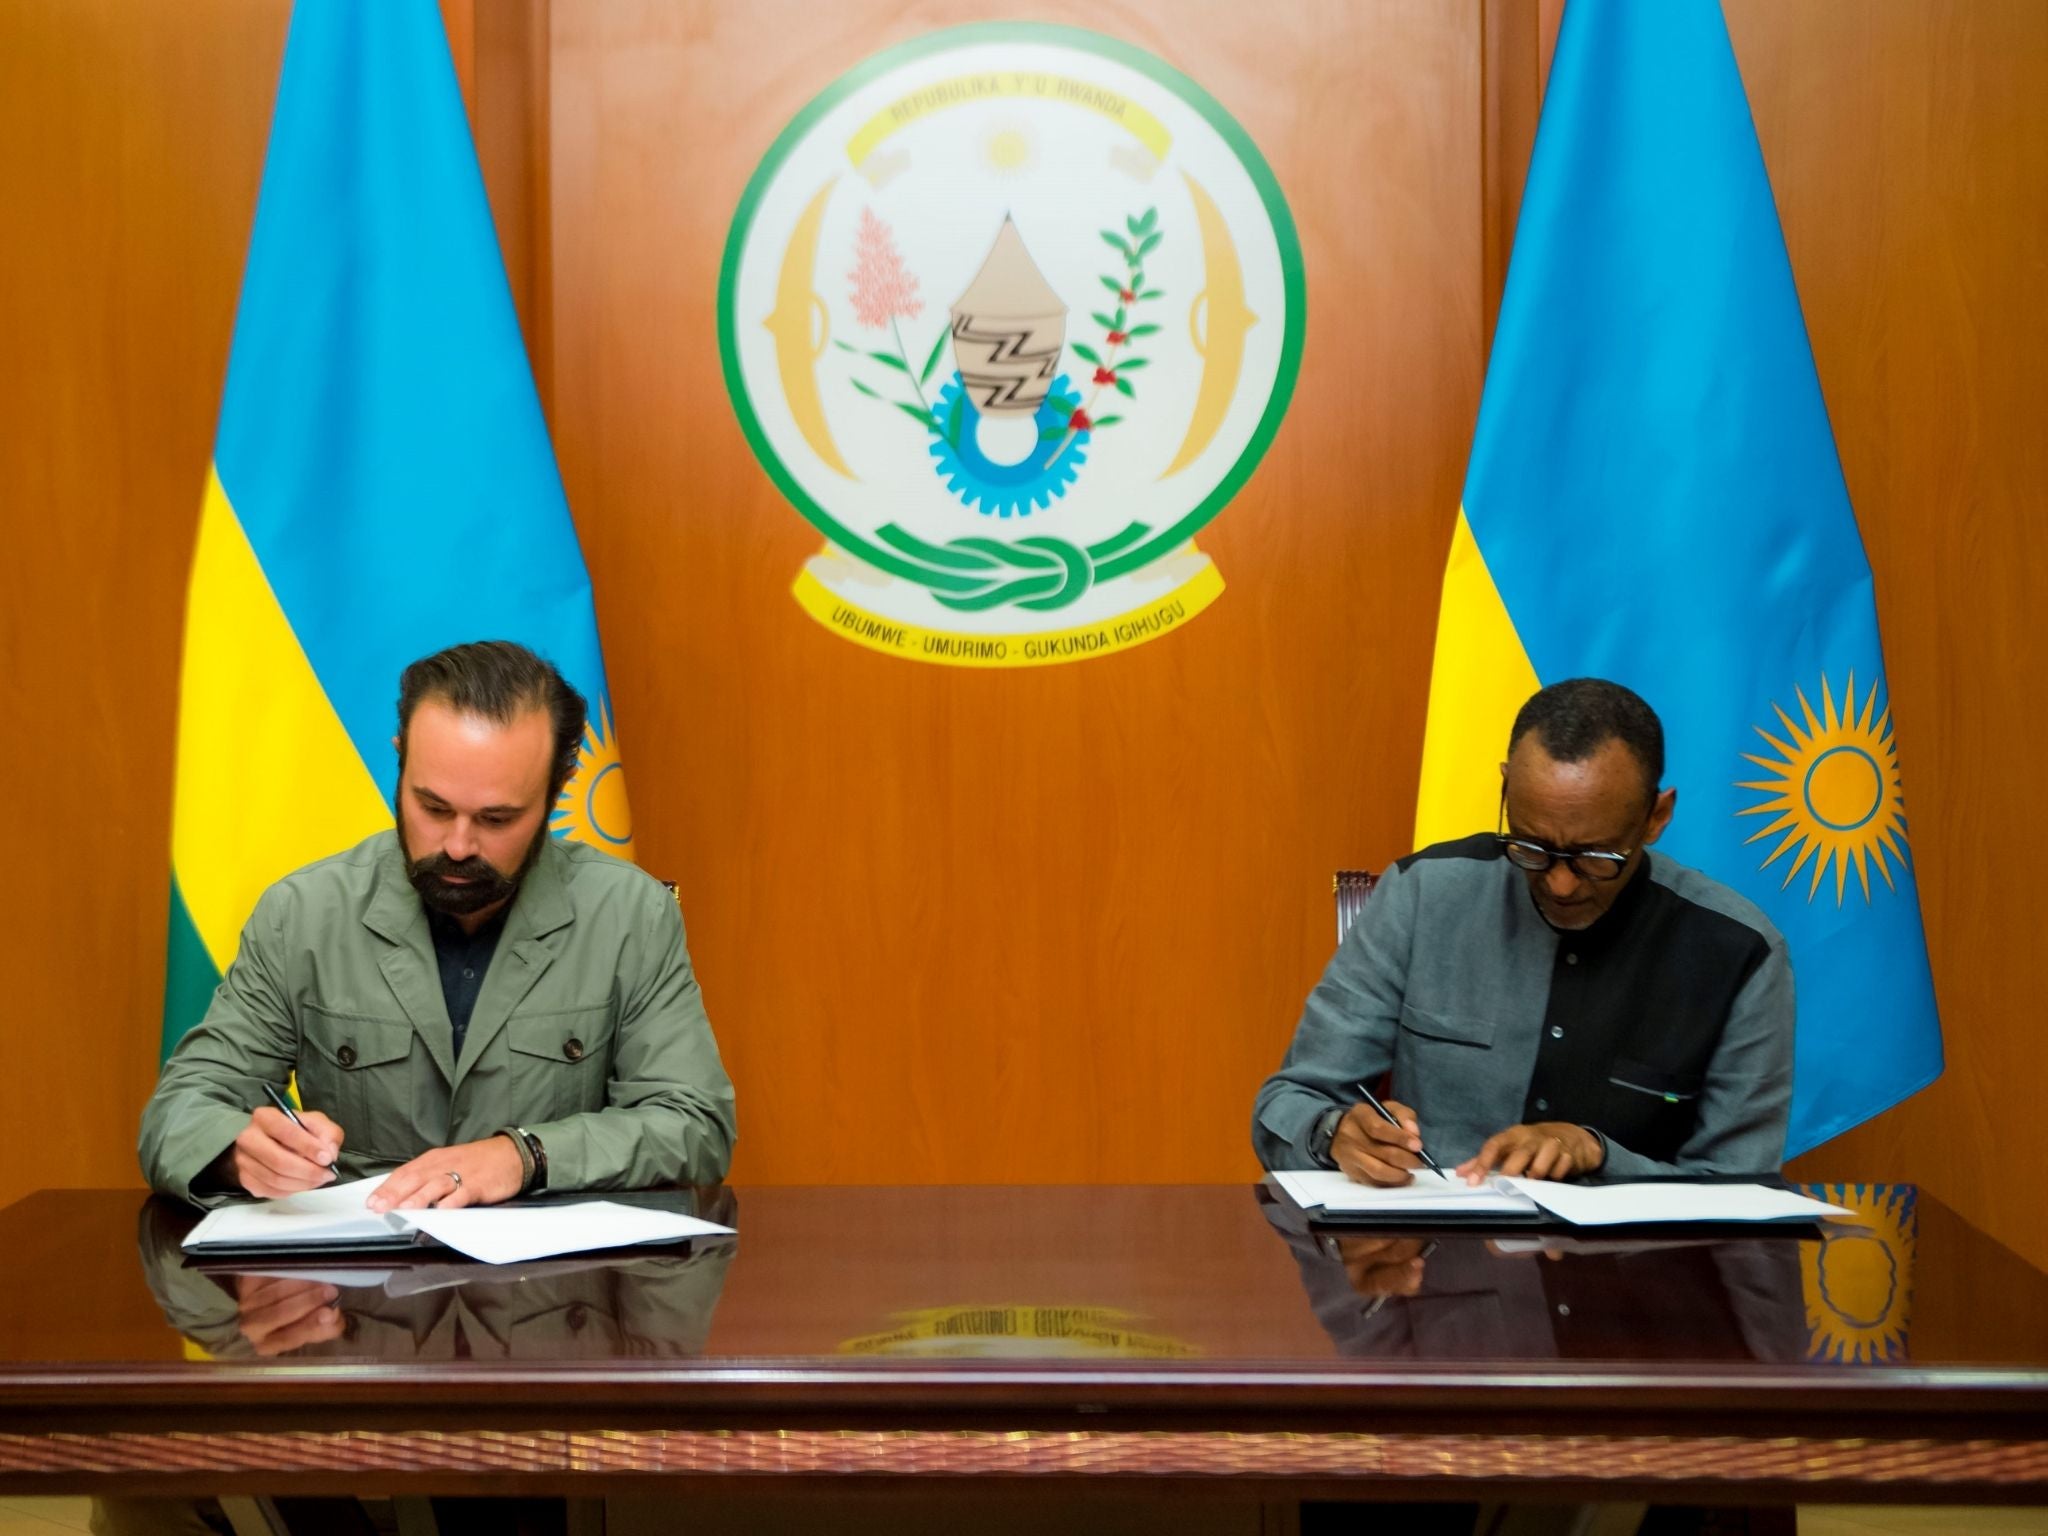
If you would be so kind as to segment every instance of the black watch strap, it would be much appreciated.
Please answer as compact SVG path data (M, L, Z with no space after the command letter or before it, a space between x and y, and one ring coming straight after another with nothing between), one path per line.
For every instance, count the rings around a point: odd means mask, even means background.
M1335 1133L1346 1112L1345 1106L1333 1105L1318 1115L1311 1128L1307 1148L1311 1160L1320 1168L1335 1169L1337 1165L1331 1151Z

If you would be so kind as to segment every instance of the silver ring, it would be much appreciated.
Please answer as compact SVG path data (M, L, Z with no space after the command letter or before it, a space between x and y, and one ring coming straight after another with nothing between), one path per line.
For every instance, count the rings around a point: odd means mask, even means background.
M461 1189L463 1182L463 1178L460 1172L452 1170L448 1170L446 1175L450 1178L457 1189Z

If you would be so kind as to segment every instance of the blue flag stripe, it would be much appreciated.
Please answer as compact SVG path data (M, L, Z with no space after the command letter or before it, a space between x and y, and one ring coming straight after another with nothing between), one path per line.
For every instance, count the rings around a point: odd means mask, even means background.
M606 691L586 572L536 396L438 10L431 0L361 6L339 0L301 0L292 20L232 351L215 455L221 477L269 582L348 733L388 798L395 791L394 684L404 663L454 642L487 637L518 639L550 657L594 704Z

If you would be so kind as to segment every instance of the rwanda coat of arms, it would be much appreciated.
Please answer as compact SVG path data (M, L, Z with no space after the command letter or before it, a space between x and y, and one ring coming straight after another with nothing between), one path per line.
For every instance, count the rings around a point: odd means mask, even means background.
M727 240L718 304L727 387L753 450L779 489L826 539L793 586L806 612L849 640L905 658L970 667L1039 665L1100 656L1156 638L1196 615L1223 590L1221 575L1193 540L1251 475L1284 415L1298 366L1304 314L1300 250L1280 188L1248 135L1198 86L1149 53L1090 32L1048 25L994 24L930 34L876 56L830 85L780 135L746 189Z

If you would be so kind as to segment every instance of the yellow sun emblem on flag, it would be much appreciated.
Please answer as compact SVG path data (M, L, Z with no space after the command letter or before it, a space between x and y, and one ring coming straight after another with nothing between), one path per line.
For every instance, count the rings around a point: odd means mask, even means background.
M587 723L575 770L562 792L552 814L550 828L557 835L583 842L624 859L633 860L632 824L617 739L609 714L607 701L599 699L596 719Z
M1838 709L1825 674L1821 678L1822 715L1818 720L1802 689L1795 690L1804 721L1803 727L1775 703L1772 707L1790 740L1783 740L1759 726L1756 732L1780 755L1778 760L1743 753L1744 758L1774 777L1736 785L1769 797L1736 813L1740 815L1776 817L1746 840L1750 844L1782 832L1783 838L1758 868L1766 868L1789 853L1794 854L1781 887L1788 887L1810 859L1813 865L1807 900L1812 900L1832 864L1838 907L1842 902L1852 861L1867 903L1871 896L1869 869L1873 863L1888 888L1895 888L1887 855L1905 868L1905 821L1896 747L1888 711L1877 711L1878 685L1873 682L1858 714L1853 671Z
M1906 1358L1917 1219L1913 1187L1893 1185L1818 1185L1802 1187L1809 1196L1854 1210L1867 1225L1829 1224L1820 1241L1801 1243L1802 1282L1808 1331L1808 1359L1841 1364L1896 1362Z

